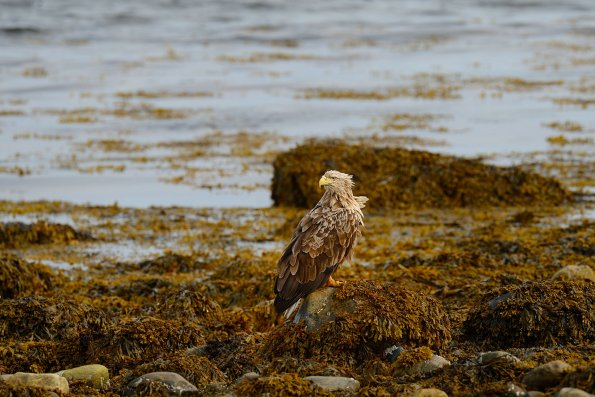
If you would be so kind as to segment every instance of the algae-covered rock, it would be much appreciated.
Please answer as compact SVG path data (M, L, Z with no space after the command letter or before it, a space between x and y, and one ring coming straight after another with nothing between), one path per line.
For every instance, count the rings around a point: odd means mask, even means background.
M275 205L312 208L322 195L317 184L320 177L326 170L335 169L354 175L355 186L354 193L368 196L370 208L409 208L485 206L559 204L569 200L572 196L557 181L524 171L515 167L504 168L484 164L477 160L464 159L421 151L416 151L397 148L378 148L362 145L349 145L340 141L308 142L280 155L274 160L274 173L272 187L272 198Z
M51 290L60 283L53 271L47 266L39 264L28 262L17 256L8 253L0 254L0 298L12 298L37 294Z
M62 394L69 394L69 383L64 377L54 374L40 374L19 372L15 374L0 375L0 378L6 383L12 386L34 388L58 392Z
M108 370L105 366L98 364L90 364L57 372L56 374L65 378L69 381L79 381L83 382L89 386L99 389L106 389L109 385L109 374Z
M239 396L256 396L283 397L290 395L293 396L331 396L331 392L321 388L313 388L311 382L301 378L296 374L279 374L266 377L260 377L250 381L246 381L239 383L234 386L233 391Z
M44 221L38 221L31 224L19 222L0 223L0 247L13 248L36 244L67 243L74 241L79 241L90 240L91 236L86 233L79 232L70 226L61 224L51 223Z
M595 272L590 266L586 265L568 265L558 271L553 275L551 279L556 280L560 279L563 280L590 280L595 282Z
M109 322L104 312L86 304L74 301L66 297L50 298L33 296L21 298L3 300L0 306L0 337L9 337L20 340L62 340L72 338L78 338L83 334L99 334L107 329Z
M412 394L411 393L411 397L448 397L448 396L444 391L434 388L422 388L424 389L419 389Z
M311 330L301 322L276 329L271 334L267 346L268 354L277 357L284 355L306 358L319 355L326 355L340 360L357 359L373 356L383 356L385 349L395 344L410 346L426 345L441 348L449 342L451 336L449 319L440 302L432 298L396 285L370 281L349 282L331 294L320 292L331 299L321 313L333 312L331 316L324 314L325 320L320 322L320 313L306 313L301 316L307 324L309 316L318 318L313 322L320 325Z
M543 391L550 387L556 386L560 383L567 373L572 372L572 367L564 361L559 360L555 360L539 366L532 369L526 373L522 380L522 383L532 390L536 390Z
M172 372L154 372L143 375L132 381L128 385L125 389L123 395L128 396L157 395L179 396L186 395L198 395L198 389L179 374Z
M221 319L222 311L218 303L212 300L204 293L182 287L178 290L169 293L162 297L158 303L157 308L158 314L162 317L168 319L184 319L205 325L219 322Z
M360 386L360 382L353 378L348 377L334 376L309 376L304 378L304 380L308 380L318 387L325 390L334 391L349 391L354 392L358 390Z
M542 282L527 282L517 286L509 286L495 289L483 295L480 302L470 313L464 325L464 333L471 340L496 348L517 347L549 346L559 344L568 344L587 343L595 341L595 286L593 282L546 281Z
M120 267L127 270L139 270L148 273L162 274L173 273L187 273L202 269L204 268L204 265L191 255L185 255L173 253L168 253L153 259L146 260L136 264L121 264Z

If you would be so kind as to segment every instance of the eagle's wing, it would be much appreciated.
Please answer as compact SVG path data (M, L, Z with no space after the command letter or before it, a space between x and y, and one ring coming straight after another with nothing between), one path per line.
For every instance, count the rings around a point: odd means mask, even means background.
M277 277L275 283L275 308L279 313L287 309L301 298L323 285L342 262L352 256L355 241L360 232L362 220L355 212L344 208L334 209L324 206L318 205L304 216L298 225L289 244L285 250L277 265Z

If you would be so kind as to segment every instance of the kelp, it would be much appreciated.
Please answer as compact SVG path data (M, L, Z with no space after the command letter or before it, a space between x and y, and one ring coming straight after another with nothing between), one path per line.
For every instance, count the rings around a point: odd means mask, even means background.
M2 253L0 256L0 298L13 298L43 293L52 290L61 284L60 280L52 270L47 266L40 264L29 262L15 255L8 253Z
M92 238L89 233L80 232L68 225L54 223L50 223L46 221L38 221L31 224L19 222L14 222L0 223L0 247L9 248L15 248L38 244L69 243L75 241L82 241L91 240Z

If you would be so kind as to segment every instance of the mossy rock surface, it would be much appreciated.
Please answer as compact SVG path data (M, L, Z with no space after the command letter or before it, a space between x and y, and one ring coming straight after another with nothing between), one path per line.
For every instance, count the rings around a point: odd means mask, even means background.
M464 324L464 332L467 338L491 348L550 346L565 344L591 343L595 341L595 283L588 281L544 281L542 282L526 282L520 285L497 288L483 295L480 302L470 313Z
M30 224L19 222L0 223L0 247L11 248L15 248L37 244L66 243L77 241L91 240L92 238L89 234L80 232L68 225L52 223L44 221L39 221Z
M333 301L329 309L334 311L333 321L328 321L314 329L310 329L302 322L278 328L271 333L269 341L266 345L267 353L270 357L289 355L293 357L308 358L322 355L335 358L340 361L353 359L359 361L381 356L386 348L393 345L414 346L430 346L438 349L444 347L451 339L450 323L447 315L440 302L417 292L402 288L396 285L370 281L359 281L346 283L331 296Z
M325 170L334 169L353 175L355 183L354 194L367 196L370 200L367 205L371 208L381 209L402 208L437 208L529 205L557 205L570 200L573 196L555 180L524 171L516 167L498 167L484 164L480 161L398 148L378 148L362 145L349 145L341 141L308 142L276 157L274 164L274 173L272 187L272 198L275 205L310 208L316 204L322 195L317 182Z
M4 253L0 255L0 298L8 298L8 299L36 294L42 293L51 290L61 283L51 269L47 266L29 262L17 256L8 253Z

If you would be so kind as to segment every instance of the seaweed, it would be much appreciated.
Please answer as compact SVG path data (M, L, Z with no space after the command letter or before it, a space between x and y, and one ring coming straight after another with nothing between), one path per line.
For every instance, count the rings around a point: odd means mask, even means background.
M60 286L61 281L49 267L41 264L32 263L10 253L2 253L0 256L0 298L8 298L8 299L42 293L52 290Z
M354 193L368 196L370 207L376 209L407 208L438 208L522 205L558 205L570 201L573 195L562 187L556 180L524 171L517 167L498 167L484 164L477 160L465 159L426 152L394 148L379 148L363 145L350 145L342 141L311 141L277 156L273 163L274 169L272 188L272 198L276 206L282 205L309 208L315 205L321 194L317 185L318 179L327 169L336 169L354 175L355 186Z
M541 282L526 282L517 286L509 286L492 290L483 295L479 303L473 308L464 324L464 335L469 339L491 348L549 346L560 344L572 344L595 342L595 316L592 309L595 304L595 283L588 281L583 282L573 281L543 281Z
M68 225L59 224L42 221L38 221L32 224L28 224L20 222L14 222L0 223L0 247L9 248L15 248L29 245L38 244L71 243L69 242L91 240L92 238L88 233L80 232Z
M233 390L238 396L259 396L266 395L271 397L300 396L332 396L332 393L319 388L314 388L310 382L301 378L295 374L279 374L266 377L262 377L252 380L247 380L236 385Z

